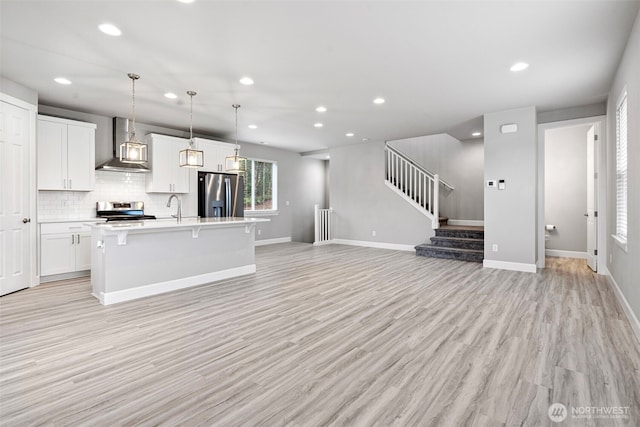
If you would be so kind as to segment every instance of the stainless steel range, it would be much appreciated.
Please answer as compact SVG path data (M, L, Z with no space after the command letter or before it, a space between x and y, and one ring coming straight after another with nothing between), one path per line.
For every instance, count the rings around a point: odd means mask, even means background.
M96 207L97 217L102 218L106 218L107 222L116 221L129 221L150 220L154 220L157 218L152 215L144 215L144 202L140 201L132 201L130 202L96 202Z

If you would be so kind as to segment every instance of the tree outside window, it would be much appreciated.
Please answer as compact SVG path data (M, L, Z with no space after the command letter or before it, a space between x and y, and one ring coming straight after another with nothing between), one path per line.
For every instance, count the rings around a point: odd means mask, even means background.
M276 196L276 183L277 165L273 162L248 159L244 175L245 179L245 186L244 201L245 211L265 211L277 209Z

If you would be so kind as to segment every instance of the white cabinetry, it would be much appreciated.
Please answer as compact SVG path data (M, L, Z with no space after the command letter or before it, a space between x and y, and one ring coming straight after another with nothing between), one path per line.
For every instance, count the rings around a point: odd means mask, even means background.
M41 250L40 257L40 275L44 276L90 270L91 268L91 232L89 227L77 222L69 223L49 223L40 225L40 246Z
M95 184L95 124L39 115L37 132L38 190L93 191Z
M154 134L150 134L148 138L150 146L150 162L151 172L146 175L146 191L150 193L189 193L189 186L190 168L179 166L179 152L188 146L188 141L182 138L179 138Z
M204 151L204 166L198 170L210 172L225 172L225 158L234 154L234 149L235 145L227 143L200 138L194 138L197 148L198 149Z

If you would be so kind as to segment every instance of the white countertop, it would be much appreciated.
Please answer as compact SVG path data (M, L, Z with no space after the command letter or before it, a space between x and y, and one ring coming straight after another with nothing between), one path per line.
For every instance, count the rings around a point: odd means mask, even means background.
M92 222L98 223L101 222L105 222L106 220L105 218L89 217L87 218L55 218L39 219L37 222L41 224L54 223L62 223L81 222L85 223Z
M234 226L249 225L261 222L269 222L269 219L261 218L228 217L222 218L198 218L191 217L187 218L183 218L181 222L177 222L176 218L138 221L128 221L104 223L90 222L84 223L90 227L108 231L149 231L167 229L174 229L200 227L213 227Z

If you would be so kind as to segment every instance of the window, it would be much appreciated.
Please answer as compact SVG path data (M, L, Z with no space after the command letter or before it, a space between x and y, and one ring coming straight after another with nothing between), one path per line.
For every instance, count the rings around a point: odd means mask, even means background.
M625 89L617 105L616 114L616 234L615 236L619 243L626 244L627 236L627 222L628 200L627 196L628 192L627 145L627 94Z
M244 203L245 211L277 211L277 163L263 160L248 159L246 164L245 177Z

